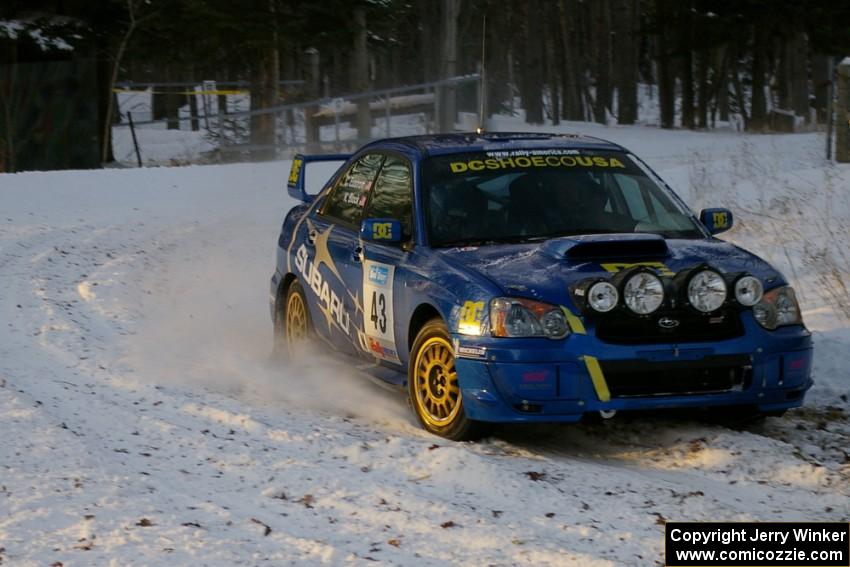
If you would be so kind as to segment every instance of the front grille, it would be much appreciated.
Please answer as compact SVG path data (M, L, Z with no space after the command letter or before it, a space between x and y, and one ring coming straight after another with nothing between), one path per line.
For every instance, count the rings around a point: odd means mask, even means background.
M648 317L638 317L620 310L600 318L596 324L596 336L602 341L615 344L639 344L705 342L730 339L742 336L744 331L739 314L733 310L723 310L710 315L704 315L681 309L656 312ZM675 326L667 329L658 322L665 319L675 321Z
M697 393L703 394L724 392L749 388L752 378L751 358L745 354L732 356L709 356L700 360L686 361L654 362L643 360L599 361L611 395L616 398L643 396L667 396Z

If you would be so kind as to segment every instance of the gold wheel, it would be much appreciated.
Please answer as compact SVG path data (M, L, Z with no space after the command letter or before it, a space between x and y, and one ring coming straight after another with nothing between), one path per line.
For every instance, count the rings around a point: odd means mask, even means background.
M453 422L461 409L461 394L458 382L453 351L450 343L441 336L429 337L423 344L416 355L414 378L415 400L419 415L431 427L445 427Z
M308 337L309 327L307 309L302 295L296 291L289 294L286 306L286 320L285 334L287 345L291 352L294 346Z

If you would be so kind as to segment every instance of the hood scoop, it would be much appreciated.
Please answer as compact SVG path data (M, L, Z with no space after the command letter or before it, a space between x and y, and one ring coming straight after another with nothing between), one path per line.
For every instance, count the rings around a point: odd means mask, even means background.
M627 233L623 234L614 234L592 235L572 237L550 240L543 247L546 252L558 258L579 259L617 259L647 257L662 257L668 255L669 251L666 241L663 237L653 234L642 234Z

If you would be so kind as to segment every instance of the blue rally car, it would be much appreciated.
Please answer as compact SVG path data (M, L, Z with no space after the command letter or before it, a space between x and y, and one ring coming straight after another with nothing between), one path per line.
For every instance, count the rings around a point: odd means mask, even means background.
M276 269L271 282L271 307L277 352L292 352L295 343L309 337L352 359L380 379L407 389L411 406L426 430L455 440L478 437L494 422L570 422L592 411L609 417L617 410L672 408L744 408L756 415L772 415L800 405L811 382L812 344L793 291L781 274L757 256L712 236L733 226L730 210L706 209L697 217L645 163L620 145L580 135L483 133L407 137L372 142L350 156L296 156L288 183L289 194L303 202L288 212L279 237ZM304 174L311 161L346 161L317 195L307 194Z

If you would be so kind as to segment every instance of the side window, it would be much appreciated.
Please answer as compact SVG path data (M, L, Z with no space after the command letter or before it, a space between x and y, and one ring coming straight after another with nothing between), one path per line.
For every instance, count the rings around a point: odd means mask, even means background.
M412 236L412 182L411 171L407 161L402 158L392 156L388 156L377 180L369 206L368 216L372 218L393 218L401 221L403 236L405 240Z
M363 156L344 173L330 195L326 204L323 209L322 214L339 220L345 223L359 227L363 214L363 210L376 175L384 158L382 154L367 154Z
M615 175L621 193L628 207L630 215L634 220L646 220L650 216L639 185L634 179L624 175Z

